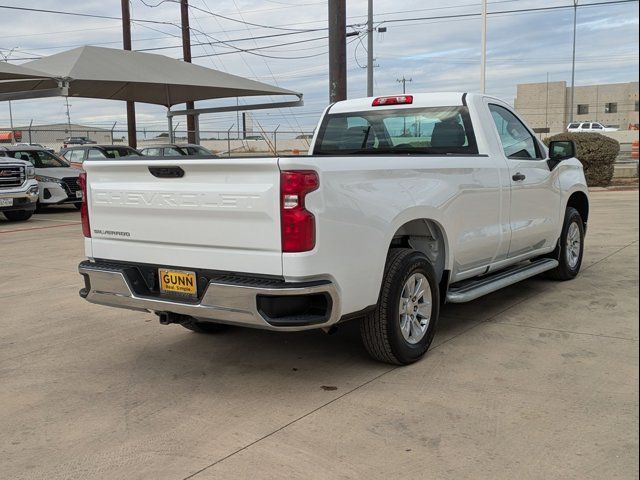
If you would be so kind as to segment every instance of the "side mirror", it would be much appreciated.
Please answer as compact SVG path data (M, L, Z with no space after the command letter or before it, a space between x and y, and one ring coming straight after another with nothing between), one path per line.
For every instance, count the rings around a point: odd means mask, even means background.
M575 157L577 150L575 142L571 140L564 140L560 141L551 141L549 147L549 159L548 163L551 170L553 170L561 161Z

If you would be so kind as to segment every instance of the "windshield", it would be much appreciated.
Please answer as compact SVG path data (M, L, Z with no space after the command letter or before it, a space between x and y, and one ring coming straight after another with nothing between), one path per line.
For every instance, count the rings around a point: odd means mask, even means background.
M6 152L14 158L27 161L29 162L37 168L50 168L69 167L69 164L63 160L48 152L43 150L27 150L21 151Z
M412 154L477 154L477 147L467 107L461 106L445 106L439 107L403 109L388 109L377 111L353 112L341 114L326 115L320 130L314 153L330 155L351 154L392 154L397 153Z

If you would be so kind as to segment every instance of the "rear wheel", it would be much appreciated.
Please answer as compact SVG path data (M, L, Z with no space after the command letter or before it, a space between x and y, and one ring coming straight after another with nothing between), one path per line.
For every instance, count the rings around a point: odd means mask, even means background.
M434 337L439 313L440 304L438 283L434 269L425 254L409 249L392 249L388 256L378 304L375 310L361 321L361 335L366 349L373 358L383 362L400 365L413 363L421 358L427 351Z
M189 317L181 322L180 323L183 327L194 332L204 334L208 334L217 333L226 330L228 326L224 324L209 322L201 321L193 317Z
M584 223L578 211L572 207L568 207L565 214L564 224L558 246L554 252L553 257L559 261L559 266L548 272L548 277L557 280L564 281L573 279L578 275L582 262L584 247Z
M33 211L5 211L7 212L3 212L6 218L10 221L25 221L29 219L30 219L33 214Z

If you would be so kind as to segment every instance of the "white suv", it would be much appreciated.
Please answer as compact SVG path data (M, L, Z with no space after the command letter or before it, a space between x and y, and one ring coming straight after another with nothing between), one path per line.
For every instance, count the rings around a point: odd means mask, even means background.
M592 132L596 133L618 131L618 128L611 127L607 127L597 122L575 122L567 125L567 132Z

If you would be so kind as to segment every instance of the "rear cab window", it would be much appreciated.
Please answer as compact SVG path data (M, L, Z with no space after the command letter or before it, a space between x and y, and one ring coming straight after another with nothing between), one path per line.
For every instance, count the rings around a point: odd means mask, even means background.
M443 106L420 108L401 108L333 114L329 113L323 120L314 149L314 154L323 155L368 154L432 154L436 155L453 154L477 154L478 150L467 106Z

